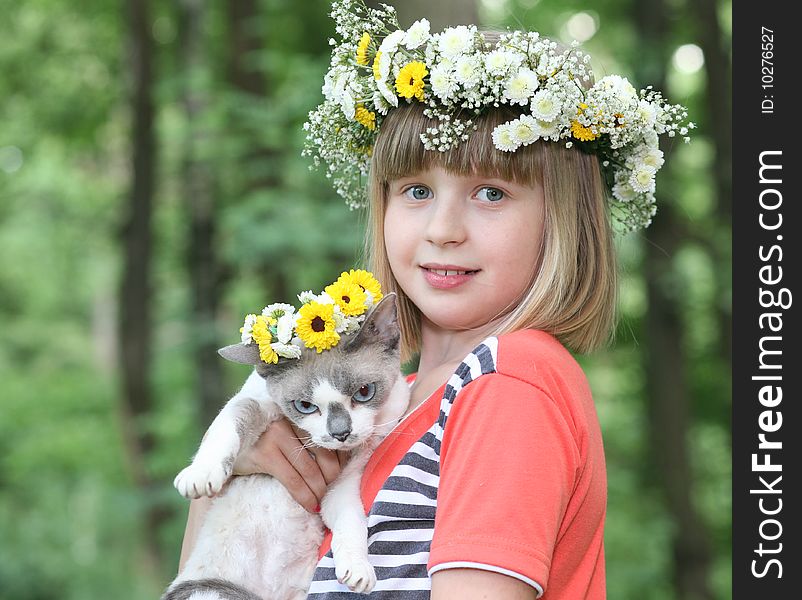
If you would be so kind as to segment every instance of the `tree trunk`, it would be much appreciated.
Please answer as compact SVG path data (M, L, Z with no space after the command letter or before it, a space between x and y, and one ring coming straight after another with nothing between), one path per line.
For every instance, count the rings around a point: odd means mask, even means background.
M707 92L704 96L709 135L713 139L716 150L714 157L713 169L716 194L716 210L717 220L722 226L730 228L732 223L732 115L730 62L723 44L723 38L717 14L717 3L713 0L697 0L689 5L696 15L697 33L705 59L704 69ZM717 311L721 343L721 355L725 357L731 370L732 364L732 309L726 303L726 298L731 287L731 277L728 269L716 269L717 299ZM721 265L731 264L731 248L716 248L715 261Z
M220 270L217 256L216 221L218 187L214 167L210 162L209 148L213 142L204 114L209 105L207 88L199 74L210 67L206 52L209 42L204 36L205 0L183 0L180 4L180 52L184 77L182 100L186 122L181 179L183 200L189 224L186 259L190 280L191 300L191 336L195 366L196 396L198 400L201 429L205 429L215 416L224 401L221 361L216 352L220 345L216 327L216 319L221 293Z
M155 182L156 149L154 127L152 48L148 0L128 0L129 54L131 71L132 159L131 181L126 214L121 233L121 242L123 249L123 271L120 289L119 330L123 431L132 478L146 499L150 497L153 484L145 465L147 457L154 447L154 438L144 422L152 410L152 398L150 386L151 328L150 282L152 247L152 211ZM154 574L158 573L162 558L156 535L166 513L157 505L149 504L145 510L144 538L147 567Z
M713 596L709 586L711 554L708 532L693 503L692 494L694 479L689 457L690 413L690 396L687 378L683 323L679 310L677 288L678 275L674 266L674 258L686 233L671 203L658 199L659 209L653 223L644 234L649 240L646 246L645 270L648 302L645 331L647 395L651 449L668 511L675 526L673 537L673 574L676 596L685 600L712 600ZM638 81L653 83L657 89L664 89L666 54L669 43L666 27L670 23L663 0L645 0L635 4L636 29L642 38L637 46L645 49L642 60L638 65ZM663 198L671 198L670 191L662 189Z

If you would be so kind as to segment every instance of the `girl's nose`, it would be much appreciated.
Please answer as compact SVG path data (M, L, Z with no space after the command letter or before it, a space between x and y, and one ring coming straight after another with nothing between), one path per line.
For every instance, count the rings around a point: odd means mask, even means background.
M467 232L465 225L465 217L464 208L457 197L440 194L436 201L431 203L429 218L426 227L425 235L427 240L435 245L458 244L465 240Z

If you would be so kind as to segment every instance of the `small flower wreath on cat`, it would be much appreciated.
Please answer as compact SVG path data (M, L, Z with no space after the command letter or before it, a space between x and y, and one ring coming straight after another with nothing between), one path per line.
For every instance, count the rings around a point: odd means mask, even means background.
M328 40L333 49L330 67L322 89L324 100L310 115L304 126L308 138L303 153L313 158L313 168L325 161L335 188L352 209L367 205L364 185L374 144L384 116L401 102L426 104L424 114L437 122L420 136L424 149L445 152L467 140L475 117L489 108L504 105L520 107L520 117L498 125L492 133L493 146L508 153L540 140L564 144L598 156L610 196L610 210L615 222L625 232L649 226L655 213L655 175L664 163L659 137L681 135L687 143L693 123L687 121L687 111L684 106L668 104L659 92L648 87L638 93L625 77L610 75L591 85L590 57L578 49L578 41L567 48L532 31L503 32L496 46L490 45L474 25L449 27L438 33L430 33L428 20L420 19L406 30L400 29L394 7L382 3L379 9L368 8L362 0L334 0L331 14L341 41Z
M261 361L268 364L276 364L280 358L300 359L303 347L314 349L319 353L338 344L341 334L349 334L358 331L368 311L382 299L381 286L371 272L353 269L348 272L343 272L335 282L327 286L321 294L314 294L311 290L300 293L298 298L302 305L298 311L290 304L276 303L266 306L259 315L248 314L240 331L243 344L258 344Z

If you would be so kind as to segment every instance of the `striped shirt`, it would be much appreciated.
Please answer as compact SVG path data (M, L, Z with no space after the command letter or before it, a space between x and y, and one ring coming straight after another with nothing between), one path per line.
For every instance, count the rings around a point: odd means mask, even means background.
M542 595L552 569L552 555L571 489L576 489L574 454L580 454L575 432L567 429L565 415L552 409L552 398L545 399L538 376L522 380L516 368L523 359L531 371L532 360L553 361L555 351L561 361L569 360L569 384L579 370L581 382L585 379L572 357L549 334L528 330L486 339L465 358L444 386L409 414L377 448L363 475L362 495L368 517L368 550L378 580L370 598L393 600L424 600L429 598L432 572L453 567L471 567L503 573L526 582ZM308 593L308 600L354 600L359 597L337 581L328 535ZM542 481L557 491L554 503L540 501L539 474L531 469L532 452L527 451L527 442L540 430L548 438L548 450L566 456L566 460L545 460ZM539 543L543 527L538 519L530 528L512 522L538 516L532 505L519 512L512 503L521 489L521 470L535 474L530 486L538 497L531 502L547 506L545 542ZM515 406L506 419L521 422L519 443L513 421L502 427L492 426L511 404ZM517 417L534 406L544 405L535 422ZM523 461L509 461L506 442L523 451ZM600 551L601 538L595 534L601 569L603 587L603 555ZM449 508L438 513L438 498ZM601 598L603 593L573 597ZM499 373L499 347L504 367ZM449 430L452 407L455 421ZM603 523L603 509L596 516ZM460 449L449 455L448 447ZM485 454L491 459L483 466ZM474 410L481 399L481 410Z

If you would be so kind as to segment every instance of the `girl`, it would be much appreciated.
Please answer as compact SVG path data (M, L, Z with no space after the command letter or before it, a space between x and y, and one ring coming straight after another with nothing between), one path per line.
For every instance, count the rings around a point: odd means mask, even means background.
M627 229L647 225L653 213L654 174L662 163L657 134L680 130L683 109L667 105L653 91L637 95L624 78L609 77L591 87L583 55L527 32L481 34L463 25L432 36L424 19L401 31L390 8L368 11L360 1L340 0L331 12L345 41L336 47L323 90L327 99L307 123L314 158L326 161L339 193L359 205L359 173L369 172L370 225L367 245L370 266L386 290L398 293L403 357L420 356L416 375L410 377L411 401L406 415L374 453L363 476L362 495L368 518L371 559L379 580L372 594L379 598L603 599L605 595L603 532L606 504L606 471L598 420L586 379L568 349L585 353L608 341L614 320L616 279L610 215ZM305 454L289 425L279 421L268 430L236 471L271 473L309 510L316 510L327 486L338 474L342 457L319 449ZM308 598L328 600L357 597L336 581L327 538ZM184 546L190 546L204 507L194 502Z

